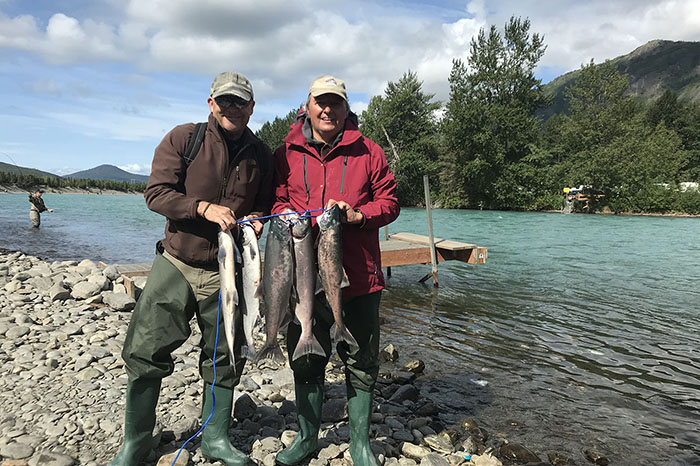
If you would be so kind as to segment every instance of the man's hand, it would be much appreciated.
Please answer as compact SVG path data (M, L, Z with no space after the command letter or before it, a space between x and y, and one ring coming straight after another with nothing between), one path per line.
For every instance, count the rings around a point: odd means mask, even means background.
M213 223L217 223L223 231L226 231L232 229L236 226L236 220L235 213L228 207L211 203L204 201L198 202L197 211L198 215Z
M243 220L250 220L249 224L252 226L255 232L257 238L260 239L260 238L262 234L264 225L261 221L257 220L254 220L258 217L249 216L245 216Z
M54 212L54 209L47 209L49 213L50 212Z
M340 218L342 223L355 224L359 224L363 223L364 219L364 215L358 210L353 209L349 204L343 201L337 201L333 199L330 199L327 204L326 209L328 209L337 204L341 212Z

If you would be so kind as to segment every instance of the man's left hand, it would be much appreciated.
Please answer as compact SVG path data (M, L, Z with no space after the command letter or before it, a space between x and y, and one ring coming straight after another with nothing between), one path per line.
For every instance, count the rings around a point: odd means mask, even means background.
M257 217L246 217L243 219L250 220L250 224L253 228L257 237L259 240L263 232L263 228L264 226L263 222L258 220L253 220Z
M332 199L328 201L326 209L328 209L337 204L341 211L341 222L351 224L361 224L364 219L364 215L358 210L356 210L345 201L336 201Z

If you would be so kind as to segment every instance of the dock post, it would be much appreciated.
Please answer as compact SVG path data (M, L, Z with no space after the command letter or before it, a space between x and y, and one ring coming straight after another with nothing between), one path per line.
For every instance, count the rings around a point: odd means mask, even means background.
M388 225L385 225L384 228L384 240L387 241L389 240L389 232ZM386 267L386 272L387 277L391 278L391 267Z
M430 246L431 262L432 269L431 274L427 275L420 280L421 283L428 279L432 275L434 288L438 286L437 264L438 264L434 238L432 221L430 192L428 175L424 175L423 179L424 185L425 196L427 216L428 230Z

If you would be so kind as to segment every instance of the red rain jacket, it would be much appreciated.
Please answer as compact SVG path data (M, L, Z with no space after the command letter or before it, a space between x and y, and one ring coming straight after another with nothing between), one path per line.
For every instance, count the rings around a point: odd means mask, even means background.
M364 225L343 224L343 264L351 285L344 289L344 297L350 297L371 293L383 289L385 284L381 266L381 257L378 234L379 228L392 222L399 214L395 179L388 166L385 155L380 146L363 136L354 122L347 118L342 138L322 159L316 149L307 142L302 130L304 119L300 118L292 127L283 144L274 153L276 168L275 202L272 209L272 213L281 213L286 207L296 212L323 208L329 199L346 202L351 206L361 211L366 220ZM318 228L314 222L314 233L318 234Z

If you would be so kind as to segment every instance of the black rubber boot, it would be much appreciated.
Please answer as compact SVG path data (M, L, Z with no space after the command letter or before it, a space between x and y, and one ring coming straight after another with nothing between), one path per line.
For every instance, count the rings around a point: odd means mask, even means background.
M204 391L204 399L202 415L202 424L208 418L212 410L212 402L214 406L214 411L202 433L201 450L204 456L209 460L218 460L223 462L228 466L243 466L248 464L249 460L248 456L233 447L229 440L228 434L233 402L233 390L218 386L214 386L214 401L211 395L211 384L205 382Z
M350 433L351 440L349 449L353 462L355 466L378 466L377 460L371 449L369 441L369 431L372 408L372 393L356 389L348 385L348 409Z
M286 466L292 466L300 462L316 450L319 430L321 421L321 410L323 402L323 385L313 384L299 384L295 386L297 413L300 430L296 437L290 446L276 455L276 463Z
M116 457L108 464L112 466L136 466L145 458L152 448L152 436L156 418L155 409L157 404L161 382L161 379L141 379L134 382L129 382L127 386L124 428L124 442Z

